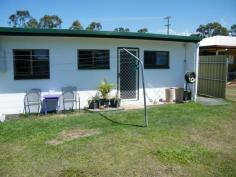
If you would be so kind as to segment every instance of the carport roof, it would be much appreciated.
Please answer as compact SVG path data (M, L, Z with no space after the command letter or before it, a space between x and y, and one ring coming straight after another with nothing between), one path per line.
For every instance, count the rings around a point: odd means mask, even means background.
M236 49L236 37L228 36L216 36L212 37L204 38L200 43L200 48L229 48Z

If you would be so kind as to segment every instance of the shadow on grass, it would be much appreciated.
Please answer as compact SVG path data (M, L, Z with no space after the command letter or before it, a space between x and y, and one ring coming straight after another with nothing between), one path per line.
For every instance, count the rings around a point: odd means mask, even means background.
M143 125L141 125L128 123L124 123L113 120L105 115L101 113L98 113L101 117L111 122L116 124L129 126L140 127L147 127Z

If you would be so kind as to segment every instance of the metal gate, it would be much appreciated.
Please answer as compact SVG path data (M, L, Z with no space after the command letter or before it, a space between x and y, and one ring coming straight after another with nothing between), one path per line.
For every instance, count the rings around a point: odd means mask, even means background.
M198 94L201 95L216 97L221 98L225 98L226 87L227 81L227 74L228 70L227 57L226 55L219 55L217 56L200 56L199 60L198 89Z
M120 93L120 98L123 99L138 99L138 76L138 63L136 59L121 48L118 48L118 85ZM128 48L127 50L136 56L138 56L139 51L138 49L134 49Z

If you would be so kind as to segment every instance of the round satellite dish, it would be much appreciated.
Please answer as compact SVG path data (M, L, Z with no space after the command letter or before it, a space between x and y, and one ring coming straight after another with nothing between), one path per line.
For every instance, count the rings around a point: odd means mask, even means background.
M195 72L188 72L185 74L185 78L186 82L191 84L196 82L196 76Z

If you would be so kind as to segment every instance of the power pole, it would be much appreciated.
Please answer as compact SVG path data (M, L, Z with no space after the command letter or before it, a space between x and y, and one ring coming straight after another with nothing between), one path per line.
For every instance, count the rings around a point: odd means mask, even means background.
M167 28L167 33L169 36L170 24L171 26L170 22L170 18L172 17L168 16L167 17L163 18L167 20L167 25L165 25Z

